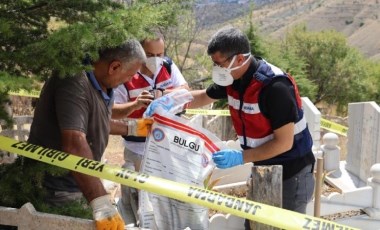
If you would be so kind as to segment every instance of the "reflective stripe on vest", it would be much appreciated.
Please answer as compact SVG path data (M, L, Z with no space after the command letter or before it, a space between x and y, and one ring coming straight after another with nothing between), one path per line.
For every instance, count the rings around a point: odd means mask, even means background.
M270 134L266 136L261 138L253 138L247 137L247 146L253 148L260 146L265 143L273 139L273 134ZM294 135L296 135L300 133L307 128L307 123L305 117L301 117L303 118L295 124L294 129ZM240 143L243 143L244 141L244 137L242 136L238 136Z
M247 114L256 114L260 113L260 109L258 103L249 103L243 102L243 104L242 111ZM228 103L233 109L238 110L239 110L240 102L240 100L236 99L231 96L228 96Z
M233 123L239 140L242 145L243 149L254 148L260 146L274 138L274 136L270 121L262 112L259 105L259 99L260 93L263 87L271 82L273 78L282 77L289 79L293 86L297 110L298 118L295 122L294 129L294 140L292 149L271 159L266 160L266 164L279 159L285 159L287 160L301 157L307 154L311 151L312 142L310 134L308 130L306 120L302 108L302 102L300 98L297 86L292 77L284 73L278 68L260 59L257 70L252 78L246 87L244 92L241 110L240 109L240 91L231 86L227 86L228 103Z

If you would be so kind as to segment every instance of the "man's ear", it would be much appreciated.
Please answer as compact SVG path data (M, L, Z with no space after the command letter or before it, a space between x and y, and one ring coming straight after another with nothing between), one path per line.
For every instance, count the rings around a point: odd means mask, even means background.
M112 61L109 65L108 70L108 74L112 75L113 74L118 71L120 71L117 69L122 68L122 63L119 61Z
M245 58L243 54L238 54L236 58L238 63L238 64L242 64L245 60Z

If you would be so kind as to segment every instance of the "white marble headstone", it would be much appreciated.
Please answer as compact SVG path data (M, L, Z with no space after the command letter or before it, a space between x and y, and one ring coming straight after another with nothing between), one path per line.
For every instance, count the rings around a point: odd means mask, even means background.
M349 126L348 133L347 160L346 169L350 172L359 177L362 181L366 181L370 176L370 168L375 164L380 162L380 107L374 102L364 102L360 103L350 103L348 106L348 122Z

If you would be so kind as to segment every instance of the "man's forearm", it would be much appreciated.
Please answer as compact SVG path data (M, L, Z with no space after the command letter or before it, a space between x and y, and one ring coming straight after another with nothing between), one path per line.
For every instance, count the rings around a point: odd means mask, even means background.
M132 101L134 102L129 102L122 104L114 104L112 110L112 119L121 119L125 118L135 110L138 109L136 101Z
M182 89L190 90L190 86L189 88L188 84L183 84L185 85L182 85L172 89L164 89L166 90L162 93L165 94L163 95L168 94L177 90Z
M85 134L79 131L73 130L63 130L62 133L62 150L65 152L82 157L90 159L94 159L93 154L90 147L87 142ZM89 176L81 173L75 172L71 172L79 188L87 200L89 202L96 198L107 194L102 183L100 179L95 177Z
M117 120L110 120L110 134L115 135L127 135L128 133L128 126L126 122L124 122Z
M100 179L95 177L89 176L81 173L75 172L72 171L71 173L73 176L81 191L88 202L90 202L94 199L101 196L106 195L107 193Z
M206 91L207 90L193 90L195 91L190 91L193 97L194 98L192 102L191 101L188 107L190 109L198 108L209 104L215 102L216 100L211 98L207 96Z

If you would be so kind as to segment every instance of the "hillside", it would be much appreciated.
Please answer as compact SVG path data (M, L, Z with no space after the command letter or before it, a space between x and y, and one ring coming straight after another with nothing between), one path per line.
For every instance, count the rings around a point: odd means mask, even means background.
M367 57L373 59L380 60L380 0L264 0L253 0L255 7L253 14L253 20L257 26L262 35L268 34L274 38L279 38L283 37L287 30L293 26L301 23L305 23L310 31L319 31L329 29L335 30L344 34L347 38L349 44L357 48ZM226 1L203 0L198 2L198 9L197 22L201 21L202 26L208 27L202 37L207 38L220 27L227 24L233 25L244 29L247 25L247 17L250 7L250 1L246 0L234 1ZM204 40L202 38L197 41L204 44Z
M268 33L273 37L278 38L282 37L289 28L297 24L305 23L310 31L317 31L331 29L341 32L347 37L349 44L359 49L365 56L373 59L380 60L380 0L326 0L322 1L314 0L302 0L300 1L283 1L264 6L254 12L254 21L256 21L262 34Z
M255 8L259 8L265 5L273 4L278 2L282 2L284 0L199 0L195 2L196 19L198 26L205 27L211 27L216 24L225 22L229 20L237 18L248 14L254 3Z

